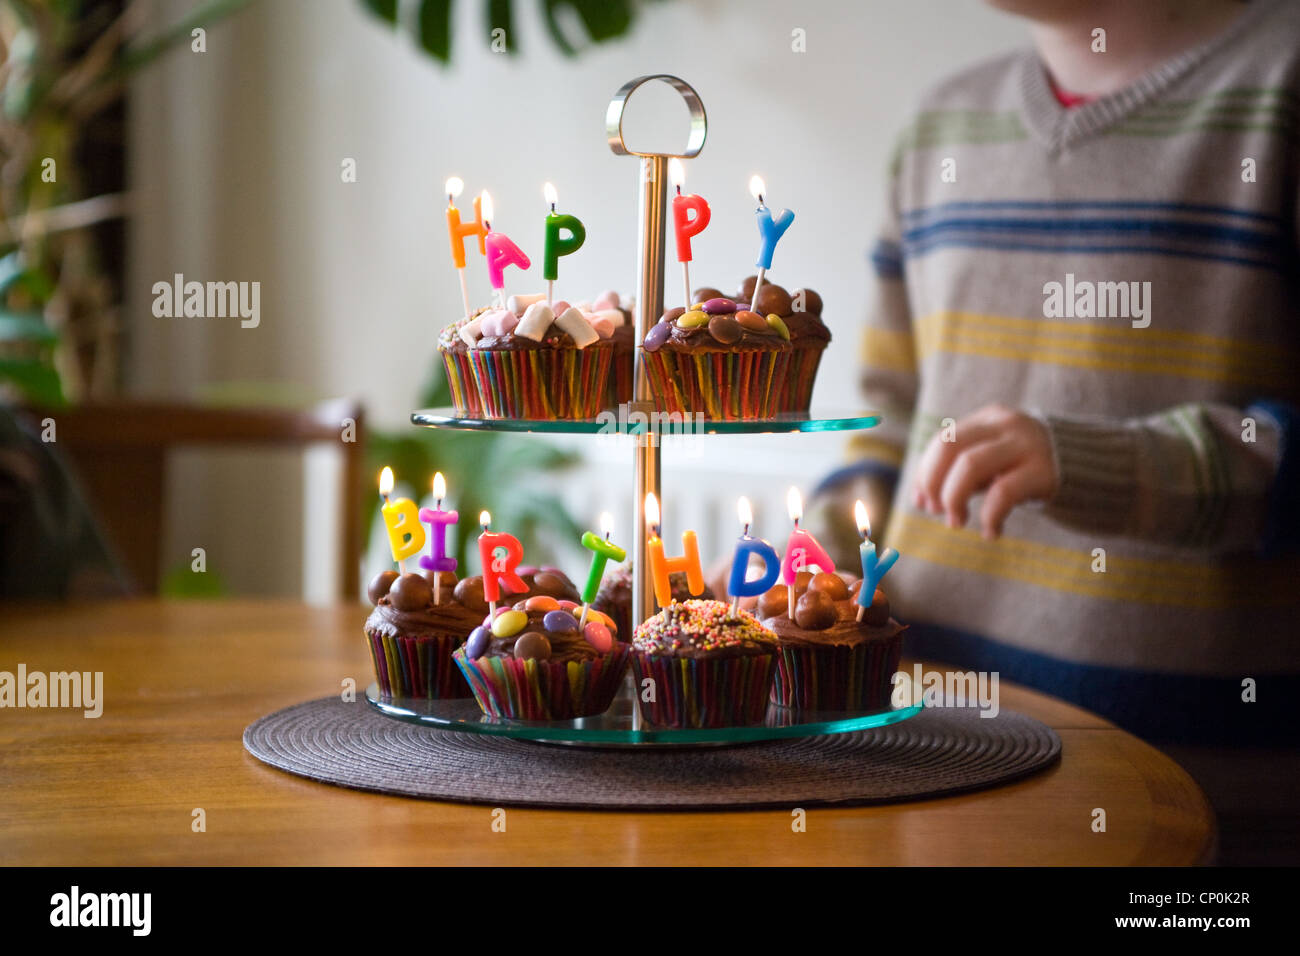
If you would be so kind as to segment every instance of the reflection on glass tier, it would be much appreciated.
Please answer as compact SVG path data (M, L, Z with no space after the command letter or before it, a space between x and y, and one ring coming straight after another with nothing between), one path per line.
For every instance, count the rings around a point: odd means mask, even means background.
M623 409L607 411L592 419L565 420L489 419L458 417L451 406L414 411L411 416L412 423L423 426L492 431L567 433L580 434L641 434L652 431L663 436L714 434L805 433L859 430L873 427L881 421L877 412L855 409L814 410L810 413L787 413L764 419L742 420L712 420L701 414L686 416L655 412L643 415Z
M367 702L389 717L442 730L476 733L555 743L603 746L682 746L749 742L859 731L896 723L920 712L922 704L870 714L846 714L806 713L770 705L764 726L696 729L656 729L637 725L634 700L622 693L604 715L567 721L543 722L507 720L485 716L473 699L433 700L383 697L374 683L366 691Z

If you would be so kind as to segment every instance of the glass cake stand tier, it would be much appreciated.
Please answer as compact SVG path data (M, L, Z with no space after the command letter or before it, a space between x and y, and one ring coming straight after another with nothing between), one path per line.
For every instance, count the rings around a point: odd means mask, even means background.
M596 747L683 747L737 744L861 731L900 722L921 712L922 704L865 714L830 713L807 713L770 704L765 722L760 725L694 729L650 728L637 718L635 701L628 692L621 693L604 714L568 721L516 721L486 716L473 698L434 700L382 696L374 682L366 689L367 702L388 717L445 731L465 732L555 744Z
M546 433L639 435L653 432L664 437L707 434L819 433L868 429L880 423L878 412L855 409L815 410L811 413L785 413L768 418L735 420L711 419L704 415L677 416L651 411L645 416L611 410L594 418L541 420L459 417L453 407L438 407L414 411L410 418L414 425L469 430Z

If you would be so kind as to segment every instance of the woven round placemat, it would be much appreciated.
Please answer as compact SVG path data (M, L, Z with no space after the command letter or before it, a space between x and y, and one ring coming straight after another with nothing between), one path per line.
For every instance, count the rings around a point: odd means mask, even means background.
M301 703L261 718L244 730L244 747L259 760L297 775L350 788L447 801L583 809L728 809L876 803L923 798L984 788L1018 779L1055 763L1062 746L1056 733L1038 721L1006 710L994 718L980 718L974 709L929 709L901 723L860 732L724 747L643 751L566 747L416 726L385 717L361 701L348 703L334 697Z

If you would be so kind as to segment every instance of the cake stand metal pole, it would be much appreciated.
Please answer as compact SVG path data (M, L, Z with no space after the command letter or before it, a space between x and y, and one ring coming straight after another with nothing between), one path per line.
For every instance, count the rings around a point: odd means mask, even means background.
M635 323L634 410L644 413L646 425L635 437L633 531L632 619L634 624L648 618L654 610L646 547L647 531L642 508L647 493L653 492L659 498L661 474L658 437L653 426L653 406L640 343L663 312L664 281L665 217L668 160L673 157L686 159L698 155L706 137L707 121L703 103L694 89L681 78L663 73L635 78L621 87L609 104L606 120L608 142L614 154L641 156L639 190L638 291ZM686 149L681 153L648 153L631 150L625 144L622 131L623 110L631 93L648 81L660 81L676 89L689 108L691 124Z

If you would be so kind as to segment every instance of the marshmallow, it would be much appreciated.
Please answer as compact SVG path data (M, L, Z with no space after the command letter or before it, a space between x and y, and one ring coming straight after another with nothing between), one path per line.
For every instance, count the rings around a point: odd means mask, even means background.
M625 318L624 314L620 309L612 309L598 310L595 314L609 322L611 326L616 328L625 324Z
M482 322L481 317L476 317L461 327L459 333L462 340L471 348L474 348L480 335L481 326Z
M593 307L591 301L580 301L582 302L571 303L571 306L576 308L585 313L593 312Z
M507 301L507 308L517 316L522 316L529 306L545 299L544 294L539 294L515 295L511 295Z
M494 310L481 316L481 335L486 336L501 336L512 332L518 324L519 320L510 310Z
M611 338L614 332L614 326L609 319L605 317L605 313L599 313L588 317L591 326L597 333L601 339L607 339Z
M528 306L514 331L519 336L538 342L542 341L551 324L555 321L554 314L544 301L538 300Z
M571 307L565 313L555 320L555 324L562 330L571 336L577 348L581 350L599 340L600 336L579 310Z
M619 305L622 309L630 313L635 314L636 308L636 299L632 296L625 296L621 298Z
M592 311L601 311L607 309L618 308L620 300L619 293L615 290L606 290L598 295L593 302L593 307Z
M551 306L552 310L555 315L561 315L570 308L570 303L564 300L555 301Z

